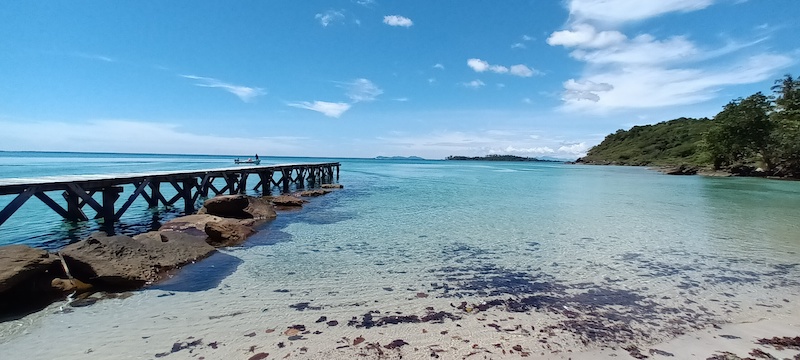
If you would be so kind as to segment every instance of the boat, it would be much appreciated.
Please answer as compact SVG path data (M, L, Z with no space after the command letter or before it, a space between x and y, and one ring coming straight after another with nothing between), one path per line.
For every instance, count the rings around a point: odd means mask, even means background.
M250 164L259 165L261 161L260 159L254 159L256 160L251 159L243 160L235 159L234 162L236 164Z

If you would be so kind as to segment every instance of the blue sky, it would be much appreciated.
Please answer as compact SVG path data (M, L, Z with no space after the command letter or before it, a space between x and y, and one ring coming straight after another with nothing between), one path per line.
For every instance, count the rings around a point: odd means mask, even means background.
M797 37L800 0L629 0L429 1L349 0L327 1L274 1L3 1L0 10L0 150L82 151L342 157L417 156L436 159L451 155L511 154L576 159L614 130L681 117L713 116L732 98L768 90L774 80L789 72L797 75L800 42Z

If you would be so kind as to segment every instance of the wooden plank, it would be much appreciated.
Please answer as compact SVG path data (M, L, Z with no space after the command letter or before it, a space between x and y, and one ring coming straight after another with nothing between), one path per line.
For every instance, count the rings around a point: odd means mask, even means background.
M72 193L76 195L83 200L83 202L93 208L96 212L101 213L103 212L103 207L95 200L84 190L77 184L67 184L67 190Z
M46 194L43 192L37 192L33 194L49 207L65 219L69 219L69 215L66 209L65 209Z
M0 226L14 213L32 196L38 191L38 187L33 186L26 189L16 197L0 211Z
M119 220L124 213L132 204L139 195L147 195L143 192L149 184L151 179L145 179L138 183L134 183L136 187L135 191L130 195L128 199L120 208L115 215L115 220Z

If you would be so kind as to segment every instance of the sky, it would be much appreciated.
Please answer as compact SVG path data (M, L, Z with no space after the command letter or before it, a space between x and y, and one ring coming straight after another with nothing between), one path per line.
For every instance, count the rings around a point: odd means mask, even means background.
M0 1L0 151L62 151L336 157L417 156L438 160L449 155L476 156L500 154L575 160L613 131L683 117L713 117L730 100L770 89L773 81L788 73L800 76L799 0L530 0L526 1L386 0L157 1L153 0L87 1Z

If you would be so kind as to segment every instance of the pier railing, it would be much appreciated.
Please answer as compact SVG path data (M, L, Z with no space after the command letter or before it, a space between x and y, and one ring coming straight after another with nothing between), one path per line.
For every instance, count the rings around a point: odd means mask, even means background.
M4 223L28 200L34 196L66 220L75 221L84 221L89 219L83 209L87 206L96 212L94 219L103 219L104 226L109 226L120 219L123 215L138 198L143 198L149 207L166 206L174 206L182 200L185 214L191 214L196 210L195 205L200 197L206 198L213 192L212 196L222 194L242 194L246 192L248 179L254 178L258 180L253 188L268 196L275 187L283 193L288 193L292 184L297 188L301 188L338 180L340 163L295 164L203 170L122 175L55 177L32 179L18 179L0 180L0 196L9 195L17 195L0 212L0 226ZM119 207L115 207L126 185L136 188ZM162 191L162 186L174 188L177 194L167 198ZM53 192L60 192L66 206L62 205L51 197ZM220 184L220 178L225 184L218 187L215 183ZM99 194L100 200L94 197Z

